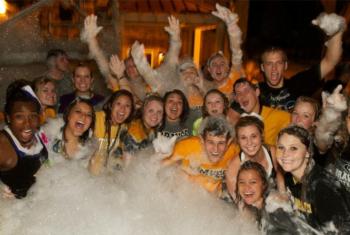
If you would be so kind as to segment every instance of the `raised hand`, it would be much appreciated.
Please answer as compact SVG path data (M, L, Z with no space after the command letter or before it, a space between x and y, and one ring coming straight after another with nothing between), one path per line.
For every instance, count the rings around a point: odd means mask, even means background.
M324 108L331 108L339 112L345 111L347 108L347 104L346 97L341 93L342 87L342 85L338 85L335 89L332 94L329 95L327 92L322 92L322 103Z
M123 61L119 59L120 58L116 55L113 55L110 57L109 66L111 73L115 75L120 79L123 75L125 71L125 65Z
M169 26L164 27L165 31L167 31L172 37L179 38L180 36L180 26L179 21L176 17L172 16L171 16L169 17L168 18Z
M155 139L154 139L152 143L155 151L158 155L159 157L164 158L168 157L172 154L174 146L175 145L177 136L174 136L170 138L168 138L158 133L158 137Z
M96 16L92 14L92 15L87 16L84 21L84 26L80 35L80 37L83 42L87 42L93 38L95 38L97 34L101 31L103 27L101 26L98 27L97 24L97 16Z
M345 31L346 27L346 23L345 18L334 13L329 14L325 13L321 13L316 19L312 20L312 24L319 26L328 36L332 36L338 32L341 31Z
M147 63L147 60L144 53L145 52L144 45L139 43L138 41L135 41L133 45L132 46L131 50L131 54L136 65L139 64Z
M228 8L224 7L217 3L216 6L216 11L213 11L212 14L217 17L221 19L223 21L228 25L232 23L237 23L239 18L237 14L230 11Z

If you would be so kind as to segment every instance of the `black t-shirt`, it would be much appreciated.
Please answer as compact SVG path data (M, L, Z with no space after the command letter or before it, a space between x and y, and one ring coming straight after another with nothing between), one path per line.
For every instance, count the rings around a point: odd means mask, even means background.
M260 97L263 105L270 106L268 107L278 108L289 111L293 108L296 100L300 96L310 96L319 89L322 85L321 79L320 64L318 64L313 66L306 70L300 72L293 76L289 79L285 79L284 82L283 87L279 88L272 88L265 82L259 83L260 93L261 91Z

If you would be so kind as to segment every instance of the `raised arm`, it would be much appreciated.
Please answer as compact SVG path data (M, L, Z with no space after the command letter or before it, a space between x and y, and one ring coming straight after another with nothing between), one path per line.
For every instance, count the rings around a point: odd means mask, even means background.
M96 36L101 31L103 27L97 25L97 16L93 15L90 15L85 18L84 22L84 26L82 30L80 35L81 41L87 43L89 48L89 57L93 58L96 62L98 66L101 73L104 77L108 86L111 90L115 90L119 89L119 84L111 74L109 68L109 63L107 58L102 50L99 46Z
M108 79L109 87L114 91L120 89L124 89L129 91L132 92L128 79L125 76L125 65L123 61L119 59L120 58L116 55L112 55L110 58L109 65L109 67L111 74L114 78Z
M237 24L239 19L238 15L235 13L230 11L229 9L218 4L216 4L216 11L213 11L212 14L217 17L224 21L226 25L229 38L230 47L231 53L231 64L232 62L231 72L234 71L241 71L242 59L243 54L241 48L242 38L242 34L241 30Z
M347 109L347 105L346 98L340 92L343 86L339 85L338 86L331 95L324 92L322 94L323 106L322 113L316 127L315 134L315 143L318 149L321 153L325 153L332 145L334 140L334 136L341 124L342 120L342 112Z
M316 19L312 21L313 24L319 26L330 38L326 43L327 48L326 53L324 57L321 62L321 77L322 79L330 73L338 63L340 61L342 53L342 36L346 28L346 23L344 18L333 13L331 14L321 13Z
M138 41L135 41L131 49L131 54L138 71L140 74L151 88L153 92L154 92L158 91L161 85L161 83L157 78L158 76L156 71L152 69L147 60L144 51L144 45L139 43Z
M179 60L179 56L181 48L180 27L179 20L173 16L169 16L171 17L168 17L168 23L170 24L163 29L168 32L170 37L169 49L165 57L164 65L168 64L171 65L175 66L178 64Z

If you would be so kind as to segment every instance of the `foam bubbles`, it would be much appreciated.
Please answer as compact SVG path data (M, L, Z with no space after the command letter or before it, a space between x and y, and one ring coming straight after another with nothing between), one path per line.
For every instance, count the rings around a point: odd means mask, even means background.
M146 152L136 160L132 162L130 166L122 172L118 172L112 175L105 175L97 177L90 176L78 161L65 161L58 163L50 168L43 167L38 174L36 183L28 197L22 200L12 200L2 201L0 207L0 234L46 234L153 234L257 234L255 225L241 220L236 210L229 205L213 197L199 187L181 179L175 169L164 169L158 170L158 166L147 157L151 155Z

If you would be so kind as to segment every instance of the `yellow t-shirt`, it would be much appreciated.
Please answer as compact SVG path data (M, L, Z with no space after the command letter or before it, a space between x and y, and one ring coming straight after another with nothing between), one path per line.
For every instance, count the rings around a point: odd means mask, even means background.
M278 134L280 130L286 127L290 124L291 119L291 115L287 112L282 110L272 108L265 106L262 107L261 115L263 119L264 125L264 130L265 143L269 145L276 145L276 139Z
M180 161L182 170L187 174L189 179L205 188L207 191L219 194L221 191L222 182L225 176L225 172L231 159L238 154L239 150L238 146L234 144L230 144L227 150L224 155L220 161L216 163L212 163L207 159L206 155L205 150L199 137L193 136L182 140L178 142L175 146L174 151L172 155L169 159L166 159L167 163L171 163Z
M45 109L43 112L42 111L39 118L40 120L40 124L44 124L48 118L56 118L56 113L55 109L54 109L50 107L46 108Z

